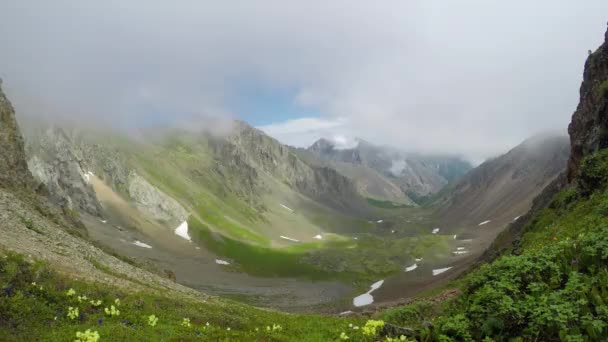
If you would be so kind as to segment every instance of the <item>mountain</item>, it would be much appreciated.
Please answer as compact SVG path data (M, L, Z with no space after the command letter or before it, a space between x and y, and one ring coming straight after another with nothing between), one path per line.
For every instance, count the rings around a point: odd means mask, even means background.
M33 185L33 180L26 164L24 150L24 142L18 127L13 107L2 91L2 80L0 79L0 160L3 160L0 164L0 185L5 187L26 188Z
M568 166L568 178L572 181L578 175L581 162L584 156L600 149L608 147L608 103L605 98L608 94L608 31L606 34L606 41L594 52L590 54L585 64L583 76L583 81L580 88L580 101L577 108L572 117L572 120L568 128L572 143L571 151L571 155Z
M393 148L377 146L363 140L357 140L357 147L344 149L336 147L334 143L326 139L320 139L307 149L309 153L353 179L362 193L375 199L392 201L399 203L412 204L423 197L436 193L449 183L457 179L473 167L468 162L460 158L451 156L428 156L403 152Z
M533 199L566 168L569 152L569 145L568 136L557 134L541 134L525 141L505 154L487 161L469 172L440 196L436 202L441 208L438 213L444 225L449 227L466 226L476 226L480 223L486 221L501 225L512 222L515 217L523 215L530 209Z

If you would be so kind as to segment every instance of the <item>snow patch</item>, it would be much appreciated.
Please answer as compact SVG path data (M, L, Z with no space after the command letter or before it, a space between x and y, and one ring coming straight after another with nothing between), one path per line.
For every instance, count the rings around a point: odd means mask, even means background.
M133 242L132 243L132 244L138 246L138 247L147 248L151 249L153 247L145 243L138 240L137 240Z
M455 251L451 253L455 254L453 255L459 255L466 254L469 252L467 251Z
M433 276L436 276L445 272L451 269L453 267L448 267L446 268L436 269L432 271Z
M457 247L457 250L465 250L465 247Z
M223 265L229 265L231 264L227 261L219 259L217 259L215 260L216 264Z
M100 222L106 224L107 222L107 220L99 219Z
M432 230L432 234L438 234L440 230L440 228L435 228Z
M418 268L418 265L416 264L412 264L414 265L405 268L405 272L409 272L414 270Z
M385 222L381 219L379 220L377 220L376 223L381 223Z
M191 238L188 233L188 225L187 221L185 221L177 227L174 232L175 232L175 234L189 241L191 241Z
M286 240L294 242L300 242L299 240L291 238L284 236L280 236L280 238Z
M482 226L487 224L491 222L491 220L488 220L480 223L479 224L478 226Z
M354 298L353 301L354 306L359 307L368 305L373 303L374 300L372 295L370 294L374 291L378 289L383 285L384 281L385 280L381 280L371 285L370 290L366 293Z
M353 311L347 310L349 311L345 311L339 314L341 316L343 316L353 314Z
M314 235L314 239L321 240L323 239L323 236L319 234L315 236Z
M418 262L422 261L424 259L422 258L416 258L415 261Z
M293 213L294 211L294 210L283 204L280 204L280 206L289 211Z
M457 235L454 235L453 238L455 241L457 239Z
M514 218L513 221L516 221L520 218L522 217L520 216L518 216Z

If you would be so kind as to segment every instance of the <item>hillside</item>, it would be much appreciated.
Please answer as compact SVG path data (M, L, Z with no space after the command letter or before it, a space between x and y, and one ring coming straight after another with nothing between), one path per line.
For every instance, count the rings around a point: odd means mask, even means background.
M488 160L462 177L459 181L444 191L443 195L436 200L437 205L441 206L439 213L444 225L453 227L466 226L476 226L480 223L488 220L507 224L528 211L534 198L565 169L569 154L569 142L567 137L559 134L542 134L525 141L504 155Z
M393 148L377 146L363 140L358 140L356 147L344 149L336 147L332 142L326 139L320 139L304 151L299 152L304 155L311 155L327 165L334 168L355 181L361 193L370 198L409 205L413 205L424 197L437 193L447 184L456 180L472 168L469 162L457 157L425 155L404 152Z

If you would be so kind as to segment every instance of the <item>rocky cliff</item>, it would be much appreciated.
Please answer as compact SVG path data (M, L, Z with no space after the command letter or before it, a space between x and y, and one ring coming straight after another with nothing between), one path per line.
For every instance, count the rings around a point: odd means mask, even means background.
M24 144L22 136L19 130L15 116L15 112L12 105L5 95L2 90L2 82L0 79L0 186L4 187L19 188L31 188L34 184L33 179L28 169L24 149Z
M569 181L574 180L578 173L581 160L586 155L600 149L608 147L608 30L605 35L605 42L594 52L590 54L585 64L583 77L583 81L580 88L580 101L568 129L571 139L571 156L568 165L568 177Z
M73 210L84 211L96 216L100 215L101 207L96 198L95 192L88 182L90 169L80 150L74 145L73 140L63 129L52 127L40 129L30 135L30 138L26 138L27 142L28 166L37 181L45 185L49 192L51 200L60 206Z

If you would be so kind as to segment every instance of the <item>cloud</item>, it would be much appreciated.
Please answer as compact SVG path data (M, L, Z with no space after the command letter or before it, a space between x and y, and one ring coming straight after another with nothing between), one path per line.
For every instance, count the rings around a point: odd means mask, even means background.
M476 159L502 152L534 133L546 129L565 128L576 105L583 64L588 50L598 47L606 27L607 2L603 0L573 1L548 0L530 1L518 0L501 2L477 0L450 2L435 0L369 2L340 0L336 1L187 1L171 2L146 0L85 2L74 0L21 0L4 4L0 16L0 75L18 110L31 113L66 116L121 126L149 122L161 117L181 122L210 117L237 117L230 102L243 80L263 88L295 90L294 103L322 115L318 118L286 122L278 117L277 124L266 127L278 139L298 146L322 132L329 135L357 136L409 150L464 153Z

